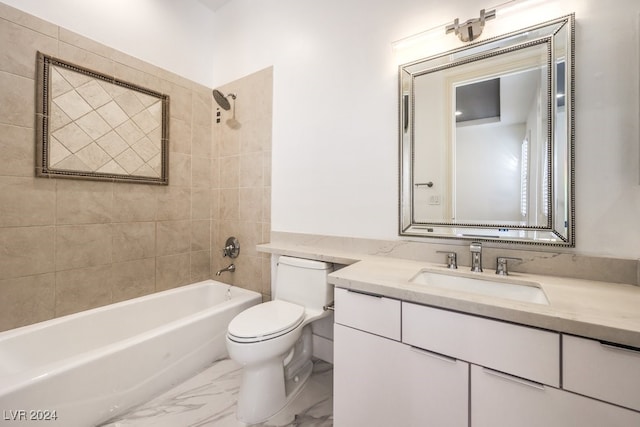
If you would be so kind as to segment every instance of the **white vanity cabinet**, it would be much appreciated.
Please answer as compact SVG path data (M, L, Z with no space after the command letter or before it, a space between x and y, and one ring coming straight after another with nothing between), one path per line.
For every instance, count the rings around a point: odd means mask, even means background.
M592 340L565 335L555 332L377 296L368 295L335 288L334 371L334 423L335 427L388 426L410 427L417 426L527 427L640 427L640 352L626 348L611 347Z
M468 386L469 364L400 343L400 301L352 292L337 288L335 293L334 360L334 425L338 427L381 426L421 427L426 425L458 427L468 425ZM382 325L381 319L398 327L389 328ZM380 311L379 307L386 307L388 311Z

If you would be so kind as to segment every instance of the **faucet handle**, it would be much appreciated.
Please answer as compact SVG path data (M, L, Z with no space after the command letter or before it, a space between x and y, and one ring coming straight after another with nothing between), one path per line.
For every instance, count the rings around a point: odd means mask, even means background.
M457 253L452 251L436 251L436 253L442 253L447 255L447 268L452 269L457 269Z
M496 274L506 276L508 275L508 260L521 261L522 261L522 258L512 257L507 257L503 256L501 257L497 257L496 264L497 262L496 269Z

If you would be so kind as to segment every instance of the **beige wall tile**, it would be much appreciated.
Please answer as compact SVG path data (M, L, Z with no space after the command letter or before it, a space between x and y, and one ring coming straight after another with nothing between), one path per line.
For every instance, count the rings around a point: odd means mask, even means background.
M221 163L219 158L211 158L210 173L211 171L210 180L210 184L211 188L215 189L220 188L220 165Z
M32 128L34 127L35 102L35 82L33 78L26 78L0 71L0 99L3 99L0 103L0 123Z
M112 301L117 302L143 296L155 292L155 276L156 270L155 265L156 263L155 258L148 258L112 264L111 282L112 290Z
M156 231L157 240L156 245L156 256L162 256L188 252L191 250L191 221L162 221L157 222Z
M263 175L263 156L261 152L256 153L246 154L239 156L239 187L262 187L264 182Z
M213 122L212 126L211 151L211 158L220 158L220 145L222 142L222 128L224 125L222 122L222 111L217 105L214 111L212 120Z
M240 141L241 129L235 130L229 128L225 123L226 120L231 117L223 112L222 121L220 124L216 124L215 126L219 126L221 137L218 142L219 154L220 157L237 156L240 152Z
M220 190L218 189L212 189L210 193L211 201L211 218L214 219L219 219L220 217Z
M192 129L192 154L201 156L206 157L211 157L211 148L212 150L211 141L211 125L204 126L200 125L194 125Z
M0 3L0 17L7 20L36 31L50 37L56 38L58 34L58 26L29 14L25 13L18 9L12 7L3 3Z
M54 56L57 55L58 43L55 37L50 37L28 28L0 18L0 41L2 39L3 47L0 51L0 70L31 79L36 75L36 52L40 51L46 54ZM11 49L5 48L11 45Z
M191 186L191 157L192 156L180 153L172 153L169 158L169 174L170 186L188 187Z
M171 116L170 120L169 141L169 151L172 153L177 152L175 153L191 154L191 126L184 121ZM171 110L174 107L170 105Z
M191 209L191 190L187 187L163 187L158 191L156 220L160 221L169 220L175 220L190 219Z
M220 189L220 219L225 221L230 220L237 220L239 217L239 195L237 189Z
M112 262L112 233L110 224L95 224L91 225L78 225L60 226L56 227L56 271L81 268L109 264Z
M210 234L211 220L205 220L191 221L191 251L202 251L206 250L209 251L211 247L210 242Z
M189 90L173 83L165 82L164 85L164 90L170 97L171 108L170 109L170 116L184 121L187 123L191 123L192 115L192 92Z
M253 117L243 124L242 132L240 135L240 149L241 153L252 153L270 150L272 130L270 117Z
M271 187L271 183L272 171L271 167L272 163L272 155L271 151L264 151L263 154L263 185L266 187Z
M263 187L256 187L252 188L239 188L239 218L241 221L256 222L261 222L263 217Z
M63 27L60 27L58 36L60 41L100 56L105 58L109 58L113 50L110 48L95 41Z
M97 182L77 180L68 180L58 179L57 184L56 219L57 224L84 224L107 223L111 221L113 208L113 183L107 182Z
M159 92L163 92L163 88L165 83L162 79L137 68L114 61L113 63L114 67L114 77L119 80L145 88ZM172 112L170 108L170 115Z
M156 216L156 203L157 195L162 187L148 185L126 184L115 183L113 189L113 207L112 218L114 222L153 221Z
M263 242L262 241L263 232L261 223L253 222L240 222L235 227L234 232L243 245L243 255L254 256L260 256L256 249L256 245Z
M190 267L191 270L190 275L190 282L196 282L204 280L210 278L210 251L206 250L208 251L191 252Z
M262 293L262 260L258 257L248 256L246 255L241 258L234 260L236 265L236 270L232 278L232 283L237 286L254 291Z
M160 291L173 288L180 286L185 285L190 283L190 253L185 253L183 254L164 256L156 258L156 291Z
M265 222L270 222L271 220L271 187L264 187L263 190L263 206L262 215L263 213L262 221Z
M239 156L233 156L231 157L224 157L220 158L219 166L220 168L220 188L226 188L226 189L239 187L240 161Z
M192 190L192 194L191 199L192 203L191 212L192 219L198 220L201 219L209 219L211 216L211 203L210 192L209 188L199 187L193 187Z
M114 64L110 59L77 46L61 41L59 44L59 58L68 62L79 65L92 70L98 73L106 75L110 77L114 75Z
M0 331L6 330L46 320L53 318L55 313L55 277L53 273L41 275L30 276L13 279L0 280L0 322Z
M271 288L271 261L270 257L262 257L261 260L262 269L261 270L261 282L262 288L261 293L264 295L268 295L270 299L272 293Z
M62 271L56 273L56 305L55 309L57 317L105 305L111 303L111 290L110 281L112 269L110 265L105 265L85 268Z
M55 181L51 180L26 177L0 177L0 227L15 226L53 225L55 220L55 202L56 198Z
M203 126L209 129L209 136L211 134L210 129L212 122L212 101L213 97L211 91L204 92L198 91L194 91L192 99L193 103L193 124L197 126Z
M4 158L0 162L0 175L21 176L29 177L34 176L35 160L35 129L29 128L0 124L0 152Z
M132 223L121 223L113 224L112 229L113 236L112 247L112 260L114 263L119 262L145 258L154 257L156 243L155 239L156 235L156 222L134 222Z
M207 189L211 187L211 159L205 157L193 156L192 161L192 185L195 187L203 187Z
M55 271L54 254L54 227L11 227L9 228L0 228L0 248L2 252L0 259L0 279L5 279L51 272Z

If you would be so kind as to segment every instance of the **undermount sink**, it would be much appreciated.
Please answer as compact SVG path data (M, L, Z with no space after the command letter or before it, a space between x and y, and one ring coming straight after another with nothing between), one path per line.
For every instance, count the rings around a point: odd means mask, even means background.
M504 277L498 277L494 280L482 275L482 277L469 277L476 274L481 275L481 273L450 273L423 269L416 274L410 281L411 283L421 285L442 289L458 291L519 301L539 304L548 305L548 301L544 292L538 283Z

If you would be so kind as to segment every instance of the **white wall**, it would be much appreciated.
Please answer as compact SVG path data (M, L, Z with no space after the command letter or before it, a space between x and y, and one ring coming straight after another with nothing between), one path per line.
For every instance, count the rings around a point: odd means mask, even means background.
M393 57L391 41L459 18L463 20L476 16L479 9L491 6L480 0L445 2L433 0L370 1L234 0L216 13L214 29L218 42L215 51L214 84L223 83L269 65L274 64L274 93L272 229L281 231L378 238L397 239L397 60L410 59ZM575 11L577 20L576 144L577 186L577 253L634 258L640 257L640 187L638 183L639 136L638 85L638 16L640 5L637 0L622 0L604 3L597 0L547 0L531 11L488 22L483 38ZM451 35L434 41L425 55L461 44Z
M213 12L195 0L110 0L106 1L88 0L0 0L4 3L80 34L150 63L207 86L211 86L212 78L213 59L211 52L214 40L212 26Z

